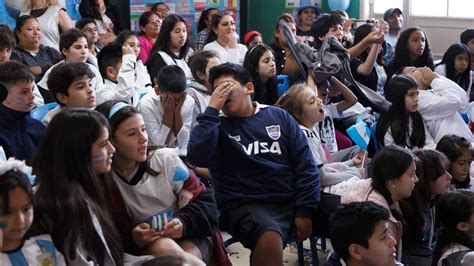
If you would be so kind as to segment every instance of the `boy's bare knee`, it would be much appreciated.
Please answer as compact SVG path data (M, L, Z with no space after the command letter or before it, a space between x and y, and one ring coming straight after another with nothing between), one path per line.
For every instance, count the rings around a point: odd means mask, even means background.
M256 249L258 248L269 249L279 250L283 250L283 241L281 236L278 232L274 231L268 231L263 234L262 235L257 242Z

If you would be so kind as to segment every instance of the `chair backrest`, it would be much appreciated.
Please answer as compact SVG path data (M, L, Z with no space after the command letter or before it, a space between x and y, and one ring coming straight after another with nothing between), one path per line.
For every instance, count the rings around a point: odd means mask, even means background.
M30 113L30 117L39 121L42 122L48 111L55 108L59 104L56 102L52 102L41 106L39 106L33 109Z
M278 96L279 96L283 95L286 90L288 89L289 85L288 75L279 75L277 76L278 84L277 86L278 90Z
M374 146L376 152L379 148L380 148L377 141L376 132L377 122L373 122L375 123L372 123L370 127L371 133L371 137L374 143Z

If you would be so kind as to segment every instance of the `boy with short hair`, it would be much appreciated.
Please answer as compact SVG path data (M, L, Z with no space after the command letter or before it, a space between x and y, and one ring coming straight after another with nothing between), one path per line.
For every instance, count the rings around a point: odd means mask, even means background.
M29 160L40 141L44 131L44 125L40 122L29 117L29 112L35 107L33 90L35 77L28 67L16 61L9 61L0 64L0 145L4 149L6 157L14 157L19 160Z
M235 237L246 247L252 250L251 265L282 265L283 251L293 224L297 241L303 241L313 232L312 219L320 199L319 175L306 139L296 121L285 111L277 107L261 105L251 99L254 87L249 73L241 66L229 63L213 67L210 71L209 81L214 90L207 109L197 117L198 124L193 129L188 148L188 158L191 163L200 167L207 167L212 174L213 178L222 227Z
M143 116L150 143L154 145L172 147L179 147L178 153L181 157L185 157L187 153L187 147L189 140L193 115L194 102L192 98L186 94L186 77L184 72L179 66L173 65L162 67L158 74L158 85L155 89L155 93L147 94L140 102L138 106L140 112Z
M332 245L337 255L345 262L347 266L355 266L362 265L367 266L378 265L391 266L396 265L396 241L388 232L388 224L389 214L386 209L372 202L357 202L341 205L332 216L330 220L330 235Z
M104 80L104 84L102 88L97 91L97 105L109 100L114 100L123 101L133 105L133 106L137 106L140 96L135 84L135 73L136 57L132 49L128 45L110 44L101 49L98 55L98 60L99 70Z
M95 92L93 88L92 80L95 76L91 69L86 63L78 62L73 62L69 63L63 62L58 65L50 72L48 82L48 87L50 91L59 105L54 109L48 112L43 121L43 123L47 126L53 117L58 113L66 108L86 108L91 109L95 108L96 103L95 96Z

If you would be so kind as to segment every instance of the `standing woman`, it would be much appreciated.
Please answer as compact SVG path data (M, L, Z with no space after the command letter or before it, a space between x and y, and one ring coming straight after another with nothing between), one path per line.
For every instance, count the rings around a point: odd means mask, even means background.
M168 65L177 65L183 70L188 81L192 79L192 74L187 62L188 58L193 53L188 39L186 23L184 19L177 15L171 14L166 17L164 21L157 40L150 53L150 55L146 64L152 81L156 79L161 68Z
M100 45L104 46L114 41L117 34L126 28L125 27L122 19L117 8L107 0L82 0L79 5L79 11L82 17L88 17L93 18L96 22L98 31L100 36L99 41Z
M156 41L162 26L162 21L156 13L152 11L146 11L140 16L139 20L139 24L141 31L139 35L140 49L140 53L138 59L145 63L148 59L151 51Z
M236 29L234 20L230 13L219 13L213 16L211 30L206 41L206 45L204 46L203 50L209 50L215 52L218 56L221 63L224 63L228 62L237 64L242 65L247 51L247 47L245 45L238 43L238 36L235 31Z
M263 44L261 45L257 45L251 48L246 54L244 62L244 68L251 74L254 86L254 93L253 100L263 104L274 105L278 99L278 93L276 75L276 67L272 49L268 46Z
M37 19L32 16L26 15L18 18L16 22L16 27L14 31L17 39L17 45L12 52L11 59L18 61L30 67L35 76L35 82L38 82L43 76L48 69L62 59L61 54L54 48L40 44L40 42L42 35L41 27Z
M202 50L205 44L212 26L212 22L213 16L219 12L220 11L216 8L212 8L212 7L203 11L200 18L198 23L197 34L195 37L194 42L194 49L196 52Z
M397 42L395 50L395 55L392 61L388 64L387 69L387 74L389 78L394 74L400 69L405 66L424 67L426 66L432 70L434 70L433 56L432 56L428 38L424 30L418 27L414 27L406 29L402 32Z
M38 177L38 188L34 196L35 217L34 224L41 230L50 234L56 247L64 254L67 264L80 265L124 265L121 239L112 221L109 204L105 197L109 190L105 174L111 170L112 157L115 149L109 141L108 124L106 119L100 113L84 110L66 110L56 115L50 123L33 161L34 174Z
M436 65L435 72L441 75L446 77L456 83L467 92L467 96L469 97L471 92L471 87L472 83L471 76L471 69L470 65L471 59L471 54L468 46L461 43L457 43L450 46L443 56L441 62Z
M37 18L43 31L43 35L41 40L41 44L52 47L58 50L59 46L59 40L61 33L66 31L74 26L69 16L64 8L60 7L57 0L26 0L22 10L19 16L26 15L31 15Z

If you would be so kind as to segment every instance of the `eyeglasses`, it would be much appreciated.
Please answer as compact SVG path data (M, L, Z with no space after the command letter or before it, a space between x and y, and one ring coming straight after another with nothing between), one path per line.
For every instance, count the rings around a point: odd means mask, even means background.
M98 32L98 29L96 28L84 28L82 31L87 33Z
M148 23L153 24L160 25L162 23L160 19L156 19L148 21Z

